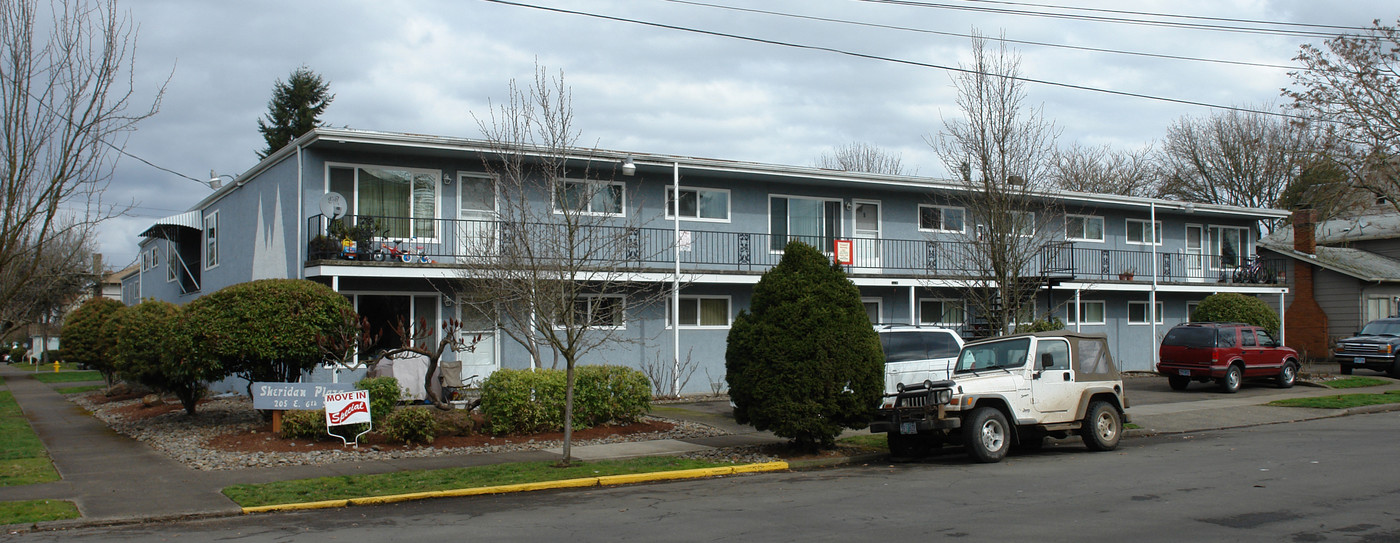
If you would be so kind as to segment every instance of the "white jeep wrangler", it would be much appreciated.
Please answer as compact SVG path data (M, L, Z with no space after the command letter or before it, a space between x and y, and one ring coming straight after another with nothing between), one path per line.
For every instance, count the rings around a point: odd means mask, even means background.
M1115 449L1120 439L1128 405L1120 375L1110 355L1104 335L1057 331L1002 336L969 343L961 349L951 380L925 382L901 387L878 413L870 431L887 434L892 457L917 457L948 441L961 442L971 457L980 462L996 462L1004 458L1013 444L1026 449L1040 448L1047 437L1065 437L1077 433L1089 449L1099 451Z

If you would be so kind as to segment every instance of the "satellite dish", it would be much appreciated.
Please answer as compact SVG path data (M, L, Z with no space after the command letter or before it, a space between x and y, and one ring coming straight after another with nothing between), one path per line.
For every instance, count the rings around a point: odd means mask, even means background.
M319 207L322 214L332 219L337 219L343 217L346 213L348 206L344 197L340 194L336 192L328 192L319 200Z

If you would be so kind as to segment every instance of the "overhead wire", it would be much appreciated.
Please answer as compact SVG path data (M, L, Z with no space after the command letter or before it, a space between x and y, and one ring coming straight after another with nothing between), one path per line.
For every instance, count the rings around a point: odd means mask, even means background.
M1004 0L962 0L968 2L1026 6L1044 8L1132 15L1142 15L1156 17L1189 19L1258 24L1320 28L1339 30L1366 31L1368 27L1360 27L1311 23L1303 23L1287 21L1276 21L1234 18L1150 12L1131 10L1122 10L1103 8L1094 8L1078 6L1068 6Z
M889 57L840 49L833 47L804 44L656 22L548 6L543 6L508 0L481 0L491 3L586 17L718 37L798 49L824 52L859 58L927 68L939 69L951 72L979 75L977 71L959 67ZM1220 109L1245 113L1254 113L1290 119L1303 120L1300 116L1281 112L1260 110L1244 107L1215 104L1194 100L1167 97L1025 77L996 74L981 74L1048 86L1186 105Z

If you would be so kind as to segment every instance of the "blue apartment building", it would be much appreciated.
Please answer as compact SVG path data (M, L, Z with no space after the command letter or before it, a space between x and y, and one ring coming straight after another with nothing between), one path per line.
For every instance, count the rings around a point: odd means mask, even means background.
M748 305L753 286L779 259L788 239L801 239L831 253L837 240L850 241L850 275L874 323L948 327L972 338L980 334L979 318L961 288L980 279L966 260L969 245L978 243L979 219L958 204L961 183L924 177L871 174L701 158L591 149L578 151L580 178L561 183L604 183L608 189L580 204L597 213L639 219L633 233L638 247L664 247L658 251L638 251L628 266L639 289L669 289L680 266L679 330L671 328L668 304L631 308L623 295L615 303L622 334L637 341L590 353L584 362L635 366L680 352L699 364L684 393L709 392L709 380L723 379L726 337L733 318ZM472 322L463 333L482 336L473 352L456 353L466 375L488 375L497 368L532 368L529 352L490 322L464 315L457 294L465 262L482 256L467 239L494 232L496 182L483 161L497 160L488 141L319 127L277 151L182 213L156 222L142 234L139 272L123 279L124 302L154 297L180 304L229 285L264 278L301 278L322 282L348 297L359 312L378 326L400 317L436 322L453 317ZM1287 218L1288 212L1076 192L1048 192L1037 196L1059 212L1041 221L1052 239L1027 273L1040 279L1034 294L1037 316L1054 315L1078 330L1105 333L1123 370L1151 371L1158 339L1172 326L1186 320L1195 303L1216 292L1256 295L1281 311L1288 290L1282 264L1260 259L1255 251L1259 223ZM384 230L379 241L398 240L432 261L411 263L343 259L316 243L329 221L320 203L329 192L341 195L349 224L372 217ZM678 177L682 205L678 224L667 202ZM329 381L327 369L307 378ZM1237 273L1252 264L1264 273Z

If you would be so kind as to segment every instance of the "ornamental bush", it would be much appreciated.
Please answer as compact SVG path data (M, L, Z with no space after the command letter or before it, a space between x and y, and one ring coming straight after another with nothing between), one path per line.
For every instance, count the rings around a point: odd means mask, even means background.
M1219 293L1207 297L1200 302L1190 316L1191 322L1241 322L1264 328L1276 337L1280 326L1279 316L1268 304L1258 298L1237 293Z
M481 409L490 421L490 429L494 434L525 433L562 430L563 424L565 371L561 370L517 370L503 369L495 372L482 383ZM649 381L640 370L619 366L590 366L576 368L573 419L574 429L584 429L601 424L635 422L650 409L651 386Z
M726 355L726 375L737 421L793 440L800 448L832 447L843 428L861 428L867 424L882 395L883 356L879 341L861 303L858 289L847 279L845 273L814 247L796 241L789 243L779 264L766 273L754 288L750 308L740 312L729 331Z
M114 313L103 327L103 334L111 344L111 353L117 373L125 379L137 382L154 389L174 394L181 402L186 412L193 416L198 401L205 395L207 382L222 378L225 374L216 361L190 356L192 346L188 337L180 333L182 312L179 306L166 302L149 299L137 305L121 308Z
M250 389L254 381L294 382L324 358L316 340L317 336L336 336L355 333L342 329L350 325L340 314L351 307L345 298L324 285L310 281L293 279L267 279L233 285L192 301L186 307L186 317L182 322L182 333L189 337L194 347L192 355L222 366L228 374L248 380Z
M384 425L380 432L389 439L407 444L417 443L430 444L435 438L438 431L436 419L430 410L435 408L415 407L404 407L395 410L386 417Z
M66 318L60 336L61 356L65 361L82 365L100 372L108 387L112 386L115 369L111 356L111 342L102 332L103 327L113 314L125 306L120 302L104 297L96 297L88 300Z
M316 440L328 437L324 411L320 410L296 410L283 412L279 436L285 439L301 439Z
M404 396L405 391L395 377L368 377L357 381L355 385L357 389L368 391L370 399L371 418L376 427L382 424L384 420L395 408Z

